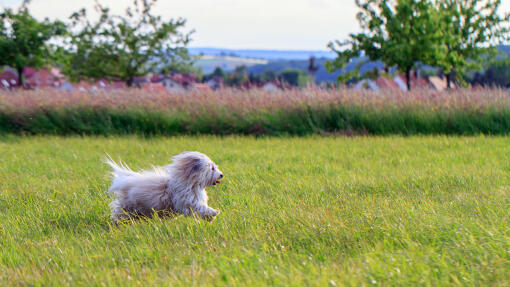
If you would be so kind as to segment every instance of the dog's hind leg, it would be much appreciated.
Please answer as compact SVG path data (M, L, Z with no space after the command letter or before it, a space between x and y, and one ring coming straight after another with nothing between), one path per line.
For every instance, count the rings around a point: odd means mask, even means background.
M114 222L117 223L122 220L128 219L129 218L129 214L120 206L120 202L117 200L115 200L110 203L111 213L111 217Z

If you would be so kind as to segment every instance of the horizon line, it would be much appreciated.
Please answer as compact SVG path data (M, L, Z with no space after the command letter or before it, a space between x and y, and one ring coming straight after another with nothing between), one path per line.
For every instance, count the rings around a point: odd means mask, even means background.
M325 49L324 50L318 49L293 49L271 48L232 48L228 47L210 46L187 46L188 49L192 48L197 49L208 49L227 50L231 50L252 51L269 51L300 52L319 52L334 53L333 51Z

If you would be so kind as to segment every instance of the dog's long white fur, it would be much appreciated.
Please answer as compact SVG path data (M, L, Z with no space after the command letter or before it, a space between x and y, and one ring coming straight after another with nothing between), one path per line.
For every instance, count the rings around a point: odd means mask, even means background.
M216 165L204 154L197 152L184 152L173 157L173 163L163 167L155 167L149 171L135 172L122 162L118 164L109 157L104 160L113 170L111 173L113 178L109 191L115 199L110 203L112 219L116 222L120 220L129 218L133 215L151 216L158 211L166 211L186 215L197 214L202 218L210 220L218 215L219 211L208 206L208 199L205 188L214 184L224 176Z

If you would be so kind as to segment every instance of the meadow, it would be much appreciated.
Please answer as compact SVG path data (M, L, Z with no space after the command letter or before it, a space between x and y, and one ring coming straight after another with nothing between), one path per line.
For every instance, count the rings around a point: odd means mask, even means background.
M309 88L301 90L287 90L270 93L259 90L223 89L216 91L191 90L180 94L174 94L163 91L150 91L138 89L69 93L56 90L14 91L0 91L0 134L42 135L117 135L136 134L145 136L164 135L196 135L203 134L226 135L296 135L301 136L315 134L380 135L510 135L510 91L494 89L475 89L438 92L427 90L416 90L411 93L395 91L370 92L345 89L329 89Z
M100 137L19 136L5 135L0 138L0 285L41 286L258 286L262 285L283 286L508 286L510 282L510 137L472 137L446 136L331 137L309 136L303 137L187 136L142 138L138 136ZM109 220L108 169L102 162L106 152L116 159L121 158L135 169L166 164L170 156L184 150L200 150L217 162L226 176L221 185L208 189L211 206L223 212L211 223L183 217L168 219L156 218L115 226Z

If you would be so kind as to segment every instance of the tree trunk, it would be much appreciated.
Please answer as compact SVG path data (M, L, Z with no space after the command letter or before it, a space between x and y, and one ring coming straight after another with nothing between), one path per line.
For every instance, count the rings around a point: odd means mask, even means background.
M24 83L23 82L23 72L24 68L22 67L17 67L17 70L16 68L18 75L18 83L20 87L22 87Z
M126 85L127 83L127 87L131 88L133 85L134 81L134 77L131 77L127 80Z
M411 68L409 68L406 70L406 74L407 90L410 91L411 91Z
M449 90L451 89L452 73L454 72L451 72L446 75L447 83L447 89Z

